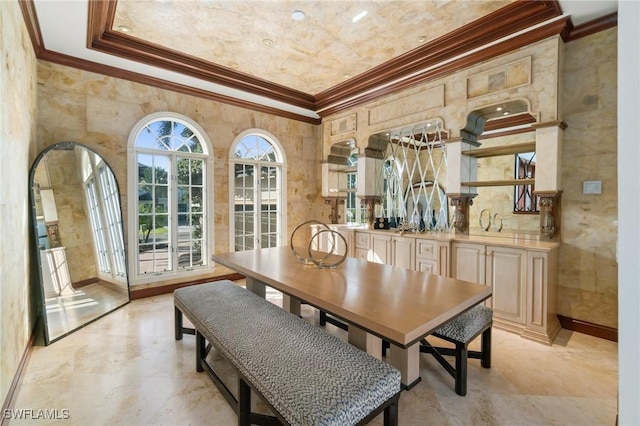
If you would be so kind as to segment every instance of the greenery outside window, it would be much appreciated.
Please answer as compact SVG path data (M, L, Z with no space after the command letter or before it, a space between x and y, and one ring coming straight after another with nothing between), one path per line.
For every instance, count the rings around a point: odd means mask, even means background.
M132 211L136 214L131 222L136 227L129 233L134 235L132 246L134 250L132 274L134 278L142 279L146 276L187 273L207 266L210 240L210 222L207 218L209 201L207 184L210 166L209 146L203 131L188 118L172 114L164 114L139 123L133 137L133 174L136 178L132 192L136 195Z
M231 215L231 244L234 250L238 251L272 247L282 245L286 227L285 220L286 214L284 209L285 203L284 156L276 138L261 130L246 131L238 137L231 148L230 169Z

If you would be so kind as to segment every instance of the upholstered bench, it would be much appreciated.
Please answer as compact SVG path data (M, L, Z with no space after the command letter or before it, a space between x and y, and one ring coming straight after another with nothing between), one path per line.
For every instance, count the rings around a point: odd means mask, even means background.
M176 339L180 340L187 329L183 325L182 314L194 324L196 339L196 367L199 372L205 370L238 414L238 424L247 425L255 422L261 424L278 420L283 424L307 426L318 425L346 425L365 424L384 411L384 425L396 425L398 405L401 387L401 376L398 370L298 317L287 312L264 299L230 281L219 281L179 289L174 292ZM239 383L237 400L206 360L212 345L228 360L238 373ZM276 418L251 412L251 388L272 408Z
M491 333L493 314L492 309L482 304L474 307L436 330L432 335L455 344L455 349L432 346L426 339L421 340L420 351L424 353L431 353L436 359L455 380L455 391L458 395L465 396L467 392L467 364L468 358L480 359L482 368L491 368ZM468 351L468 345L481 334L481 351ZM442 356L455 356L455 368Z

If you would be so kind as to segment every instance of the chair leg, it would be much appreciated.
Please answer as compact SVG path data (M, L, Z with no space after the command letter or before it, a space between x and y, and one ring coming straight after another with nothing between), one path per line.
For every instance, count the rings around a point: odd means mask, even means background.
M481 341L481 366L485 368L491 368L491 334L492 327L488 327L482 334Z
M468 354L467 345L463 343L456 343L456 357L455 361L456 365L455 370L455 392L461 396L465 396L467 392L467 368Z

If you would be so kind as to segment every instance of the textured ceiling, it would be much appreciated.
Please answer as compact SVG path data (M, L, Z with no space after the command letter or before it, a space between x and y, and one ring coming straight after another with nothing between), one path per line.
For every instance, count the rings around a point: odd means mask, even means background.
M441 0L437 1L417 0L366 0L274 1L263 0L199 1L191 0L157 1L118 0L113 29L123 26L132 29L128 35L247 74L297 90L314 95L416 48L513 2L513 0ZM295 21L291 13L297 10L305 12L305 20ZM368 13L354 24L351 18L364 11Z
M464 68L551 36L561 35L565 42L617 25L617 0L224 0L20 0L20 4L36 54L39 59L304 121L318 123L322 117ZM291 17L295 10L304 11L305 19L298 22ZM354 15L366 10L367 14L358 23L351 22ZM123 26L130 27L130 32L118 31Z

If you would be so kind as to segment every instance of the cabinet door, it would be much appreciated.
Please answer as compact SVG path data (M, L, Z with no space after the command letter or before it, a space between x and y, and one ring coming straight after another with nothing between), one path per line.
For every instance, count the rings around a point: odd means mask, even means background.
M370 234L369 234L365 232L355 232L355 244L356 248L367 249L367 251L370 247Z
M451 273L453 278L468 281L485 284L485 245L461 243L452 243L452 258Z
M371 248L369 252L369 260L376 263L387 264L391 265L391 237L386 235L371 234Z
M527 256L524 250L508 248L487 246L486 250L487 266L487 285L491 285L493 293L490 304L494 311L494 317L503 319L520 324L526 324L526 290Z
M393 266L414 270L415 268L415 262L414 258L415 254L414 248L415 242L414 238L398 237L393 237L392 240L393 262Z
M339 230L340 234L344 237L347 244L346 253L347 256L352 257L354 256L354 232L350 230ZM343 251L342 250L337 253L343 253Z

